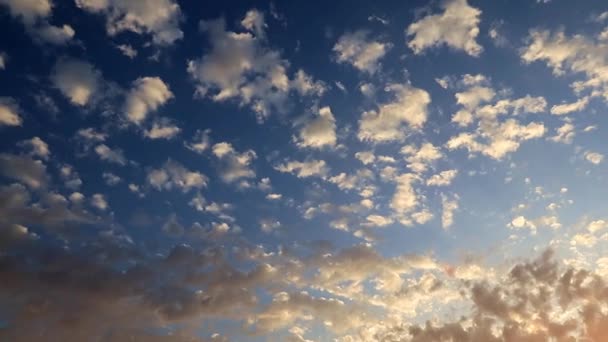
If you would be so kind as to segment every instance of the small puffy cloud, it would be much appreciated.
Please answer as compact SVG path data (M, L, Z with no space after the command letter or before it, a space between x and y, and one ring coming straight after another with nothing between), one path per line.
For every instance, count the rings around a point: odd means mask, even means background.
M33 189L45 188L49 182L49 178L46 172L46 166L41 162L26 156L21 156L9 154L0 154L0 175L4 176L4 177L18 181Z
M406 30L407 36L412 38L408 41L408 46L417 54L422 53L425 49L442 45L446 45L452 48L464 51L471 56L479 56L483 49L477 42L476 39L479 33L479 26L481 11L478 9L469 5L467 0L444 0L441 5L443 11L439 14L428 15L413 23Z
M107 185L112 186L114 186L121 182L122 180L120 177L110 172L104 172L102 175L102 177Z
M138 54L138 51L130 45L128 44L119 44L121 45L116 45L116 48L125 56L126 56L131 59L135 58Z
M372 215L368 215L366 218L367 224L372 225L370 226L383 227L389 225L393 223L393 219L385 216L374 214Z
M126 99L125 110L127 120L133 123L138 124L142 123L146 118L150 112L157 110L160 106L164 104L174 96L167 85L158 77L141 77L133 82L132 87L128 94Z
M210 136L211 131L208 129L206 130L197 130L192 139L191 142L184 142L184 146L190 150L196 153L201 154L207 150L210 146Z
M280 228L281 227L281 223L277 220L273 219L264 219L259 221L260 229L265 233L270 233Z
M108 209L108 205L107 200L106 200L104 195L102 194L96 193L98 194L93 194L91 197L91 205L95 208L101 211L104 211Z
M588 151L584 153L584 158L589 162L596 165L600 164L603 160L604 159L604 155L600 154L601 153L590 151Z
M572 143L573 139L576 135L575 130L575 126L570 123L565 123L565 124L556 129L556 135L552 137L548 138L551 140L555 142L559 142L563 143L568 144Z
M108 146L104 144L100 144L95 147L95 152L99 157L102 160L121 165L125 165L127 161L121 149L112 149L108 147Z
M4 70L6 67L6 66L8 59L8 55L4 52L0 52L0 70Z
M324 160L310 160L306 161L291 161L275 166L275 169L281 172L286 173L291 173L295 174L299 178L305 178L313 176L316 176L324 178L328 175L329 169Z
M173 44L177 40L183 38L183 32L180 30L179 25L183 18L179 4L172 0L149 0L145 1L115 0L75 0L78 7L90 13L101 14L106 17L106 30L108 35L112 36L125 31L129 31L138 34L148 34L152 36L152 41L155 45L164 46Z
M220 176L224 182L231 183L237 180L245 178L251 178L255 177L255 173L251 168L252 161L258 157L252 149L241 153L237 152L230 143L224 142L216 143L212 148L212 152L221 162L221 167Z
M0 0L0 5L7 6L12 17L20 19L23 23L28 33L37 41L47 43L59 45L65 44L71 40L76 33L70 25L54 26L49 23L49 18L51 17L53 4L51 0Z
M85 61L68 58L61 58L56 64L51 75L51 80L56 88L72 103L76 105L83 106L87 105L95 95L96 96L102 82L101 73L97 70L89 63Z
M601 230L608 228L608 221L604 220L597 220L590 222L587 226L587 230L592 233L595 233Z
M360 30L353 33L347 33L341 36L333 47L333 51L335 52L338 63L346 63L350 64L359 70L372 74L376 72L380 67L379 60L391 49L392 44L369 39L369 32L364 30Z
M266 195L266 199L271 200L278 200L282 199L282 194L276 193L270 193Z
M151 139L171 139L178 135L181 131L181 129L175 125L166 120L161 120L158 122L153 123L152 127L144 132L144 136Z
M443 229L448 229L453 223L454 212L459 209L458 196L454 196L456 197L451 199L449 197L442 194L442 213L441 220Z
M21 126L23 121L23 120L20 114L20 109L17 103L13 98L7 97L0 97L0 126Z
M577 112L585 109L589 102L590 97L586 96L572 103L567 103L563 104L555 105L550 110L551 114L558 115L565 115L573 112Z
M322 148L327 146L331 147L335 146L337 140L336 135L336 126L335 119L331 111L330 107L322 107L319 111L317 116L306 123L299 132L299 138L297 141L298 146L303 147L318 148Z
M367 165L373 163L375 160L376 159L374 153L370 151L361 151L355 153L355 157L359 160L365 165Z
M389 84L384 90L392 93L396 96L394 101L380 105L378 109L364 112L359 121L359 125L358 138L363 141L368 141L376 143L383 143L393 141L401 141L406 137L408 130L404 128L406 124L412 131L420 130L423 126L427 119L428 113L428 106L431 101L429 93L424 90L407 85L393 84Z
M102 142L106 140L108 135L106 133L100 132L96 130L93 128L82 128L84 129L79 129L76 134L77 137L85 140L89 142Z
M187 192L193 189L199 189L207 186L208 181L208 177L199 172L189 170L180 164L169 159L161 168L150 170L147 175L147 180L150 185L157 190L170 190L174 188L178 188L185 192Z
M390 203L390 207L398 214L403 215L412 212L419 205L419 199L413 185L419 178L413 174L402 174L395 179L397 184L395 192Z
M38 137L33 137L33 138L19 142L19 146L23 148L27 149L30 155L39 157L43 159L47 159L50 155L50 151L47 143Z
M431 164L443 157L443 153L442 153L440 148L436 146L429 142L424 143L418 148L414 145L406 145L401 149L400 153L406 155L407 167L413 171L417 173L422 173L426 171Z
M267 47L267 42L262 33L265 26L262 14L250 11L241 23L246 32L234 32L226 30L226 24L223 18L211 21L201 21L201 28L207 35L210 41L211 48L209 52L198 59L188 61L187 71L196 83L196 94L201 97L207 97L217 102L221 102L233 99L238 99L241 105L248 106L257 114L258 120L262 121L274 110L282 110L292 89L302 95L320 95L326 88L320 83L315 81L301 70L290 80L287 70L290 65L286 60L282 59L279 52Z
M450 185L452 181L456 176L458 173L458 171L454 169L455 170L449 170L443 171L437 174L433 175L427 180L426 184L429 186L446 186Z

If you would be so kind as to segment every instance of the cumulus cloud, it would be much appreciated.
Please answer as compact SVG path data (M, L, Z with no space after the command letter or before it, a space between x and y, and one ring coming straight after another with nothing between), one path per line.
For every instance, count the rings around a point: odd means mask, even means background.
M413 171L417 173L423 173L428 169L430 165L443 157L440 147L436 146L429 142L425 142L418 147L414 145L407 145L401 148L400 153L406 155L407 167Z
M444 44L452 48L464 51L471 56L479 56L484 49L477 43L476 39L479 33L479 27L481 11L478 9L469 5L467 0L444 0L441 5L442 13L436 14L428 15L411 24L406 31L407 36L412 38L408 41L408 46L418 55L428 48L439 46Z
M336 126L335 119L331 111L330 107L324 107L318 110L318 115L304 124L299 133L299 138L297 141L298 146L303 147L318 148L322 148L327 146L331 147L335 146L337 140L336 133Z
M426 184L429 186L446 186L450 185L452 181L456 176L458 174L458 170L452 169L454 170L446 170L441 172L437 174L432 175L428 180L427 178Z
M19 146L23 148L28 150L29 154L33 156L39 157L43 159L47 159L50 155L50 151L47 143L38 137L33 137L33 138L19 142Z
M148 170L147 180L150 185L157 190L170 190L174 188L180 188L184 193L194 189L206 188L209 178L200 172L188 170L180 164L172 160L168 160L161 168Z
M127 31L139 34L148 34L152 37L152 41L155 45L164 46L171 45L177 40L183 38L183 32L180 30L179 25L183 18L182 12L178 3L172 0L155 0L140 2L135 2L127 0L76 0L77 6L87 12L104 15L106 19L106 30L108 35L114 36L122 32Z
M104 211L108 209L108 204L103 194L93 194L91 198L91 205L95 208L99 210Z
M257 115L259 120L263 120L274 110L282 110L292 89L302 95L314 94L319 95L325 91L325 87L319 82L315 81L301 70L291 79L288 75L288 62L280 57L280 53L268 47L263 35L259 36L265 26L262 14L250 11L241 23L246 32L235 32L227 30L225 20L221 19L201 22L201 29L207 34L212 48L209 52L198 59L188 61L188 72L197 84L197 94L202 97L209 97L214 101L221 102L233 99L238 99L241 105L250 107Z
M95 152L99 157L100 159L111 163L115 163L121 165L126 165L127 160L124 156L122 149L112 149L104 144L100 144L95 147Z
M305 178L315 176L325 178L329 172L329 168L324 160L309 160L307 161L289 161L285 163L275 166L275 169L281 172L287 173L291 173L295 174L299 178Z
M393 141L399 141L404 139L408 132L405 125L412 131L420 130L426 122L428 115L428 106L431 101L429 93L424 90L407 85L393 84L389 84L384 90L394 94L395 100L391 102L380 105L377 110L371 110L363 113L359 122L358 138L363 141L368 141L376 143L383 143Z
M567 144L573 143L572 142L576 134L574 125L568 122L566 123L556 129L556 135L551 137L550 139L555 142L559 142Z
M577 112L585 109L589 102L590 97L583 97L575 102L556 105L552 106L551 111L550 109L551 114L558 115L565 115L573 112Z
M22 183L33 189L37 189L44 188L48 185L49 179L48 175L46 171L46 167L41 161L34 160L29 157L9 154L0 154L0 174L5 177Z
M443 229L447 229L453 224L454 218L454 212L459 209L458 198L457 196L451 199L447 196L442 194L441 199L442 197L442 213L441 220Z
M171 139L178 135L181 131L181 129L167 120L160 120L157 122L153 123L152 127L143 132L145 137L152 139Z
M20 114L20 109L16 101L9 97L0 97L0 126L21 126L23 121L23 120Z
M52 14L53 2L50 0L37 0L33 1L29 0L0 0L0 5L7 6L12 17L17 18L22 21L27 31L36 41L58 45L62 45L67 43L74 37L75 33L72 27L66 24L59 26L54 26L49 23L49 19Z
M149 113L157 110L162 105L174 97L167 84L162 81L159 77L140 77L133 82L132 87L127 96L125 106L125 111L127 120L135 124L141 124L147 117Z
M346 33L340 37L334 46L333 50L336 56L336 60L340 63L346 63L350 64L359 70L365 72L372 74L376 72L380 67L379 60L391 49L392 44L369 39L369 32L364 30L360 30L352 33Z
M584 158L589 162L596 165L600 164L603 161L604 157L603 155L597 152L589 151L588 151L584 153Z
M220 160L221 164L220 176L224 182L231 183L237 180L245 178L255 178L255 173L251 168L251 164L257 157L256 153L251 149L241 153L237 152L230 143L224 142L216 143L212 148L212 153Z
M210 141L210 136L211 131L208 129L206 130L197 130L192 139L191 142L184 142L185 147L192 151L196 153L201 154L207 150L210 146L211 142Z
M76 105L83 106L87 105L96 95L101 86L101 73L97 70L89 63L85 61L68 58L62 58L56 63L51 76L51 80L56 88L72 103Z

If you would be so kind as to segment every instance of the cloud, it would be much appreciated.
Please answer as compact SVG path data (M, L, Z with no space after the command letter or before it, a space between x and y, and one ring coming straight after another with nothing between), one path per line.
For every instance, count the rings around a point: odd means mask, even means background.
M141 2L135 2L128 0L76 0L77 6L85 11L96 14L103 14L106 18L106 30L108 35L113 36L125 31L129 31L138 34L148 34L152 36L152 43L159 46L165 46L173 44L175 41L183 38L183 33L178 26L183 19L183 16L179 4L172 0L153 0Z
M0 52L0 70L4 70L6 69L6 65L8 61L8 55L4 52Z
M71 26L65 24L61 26L56 26L50 25L49 20L52 14L53 3L49 0L37 0L33 1L15 0L0 0L0 5L7 6L12 17L20 19L23 23L27 31L36 41L58 45L63 45L70 41L74 36L75 32Z
M160 169L151 169L147 175L147 180L150 185L157 190L171 190L174 188L180 188L184 193L194 189L206 188L209 178L200 172L188 170L180 164L169 159Z
M431 164L443 158L443 154L440 148L436 146L429 142L424 143L418 148L414 145L407 145L401 148L400 153L406 155L407 167L413 171L417 173L422 173L426 171Z
M585 109L589 102L590 97L584 97L572 103L568 103L557 105L552 106L551 111L550 109L551 114L558 115L563 115L568 114L573 112L577 112Z
M103 194L93 194L91 198L91 205L95 208L101 211L104 211L108 209L108 204Z
M604 157L603 155L597 152L589 151L588 151L584 153L584 158L589 162L596 165L600 164L603 161Z
M556 135L550 138L552 141L557 142L568 144L572 143L573 139L576 135L575 130L575 126L570 123L563 123L565 124L556 129Z
M95 153L99 156L101 160L107 161L111 163L115 163L121 165L125 165L127 161L121 149L112 149L108 147L108 146L104 144L100 144L95 147Z
M262 14L250 11L240 25L247 31L238 33L226 30L226 24L224 18L201 22L201 28L207 35L210 41L211 50L199 59L189 60L187 69L189 74L196 83L196 93L202 97L207 97L217 102L221 102L233 99L238 99L241 105L250 107L256 114L259 120L264 120L274 110L282 111L289 94L293 89L302 95L320 95L324 92L325 88L320 82L316 82L302 71L298 71L295 78L290 79L287 72L289 64L286 60L282 59L279 52L268 48L264 36L259 36L264 26Z
M53 84L72 104L83 106L87 105L95 96L99 96L97 93L101 86L102 79L101 73L97 70L89 63L85 61L68 58L61 58L56 64L50 77Z
M251 168L252 161L258 157L252 149L241 153L237 152L230 143L224 142L216 143L212 148L212 153L222 162L220 176L224 182L231 183L237 180L245 178L255 178L255 173Z
M33 189L40 189L44 188L48 185L49 179L48 175L46 171L46 167L41 161L34 160L29 157L9 154L0 154L0 174L4 177L18 181Z
M408 85L390 84L386 86L385 91L395 94L395 101L380 105L378 109L364 112L359 121L359 125L358 138L363 141L368 141L376 143L383 143L393 141L399 141L403 140L408 132L403 125L407 124L411 131L416 131L422 128L427 119L428 113L427 108L431 101L430 96L426 91Z
M181 129L175 125L170 123L168 120L161 120L158 122L153 123L152 127L144 132L144 136L151 139L171 139L178 135L181 131Z
M110 172L104 172L102 175L102 177L107 185L112 186L114 186L121 182L122 180L120 177Z
M184 142L184 146L190 150L198 154L202 154L204 152L210 147L210 136L211 131L208 129L204 130L197 130L194 135L191 142Z
M428 48L439 46L444 44L452 48L464 51L471 56L479 56L484 49L475 41L479 33L479 26L481 11L474 7L469 6L466 0L444 0L441 5L443 12L439 14L428 15L411 24L406 31L408 37L413 36L408 42L408 46L418 55Z
M18 145L23 148L29 150L29 155L39 157L43 159L47 159L50 155L50 151L47 143L38 137L33 137L33 138L19 142Z
M360 30L352 33L346 33L339 38L333 48L336 58L339 63L346 63L350 64L360 71L366 72L373 75L380 67L379 60L392 48L392 44L368 39L369 32L364 30Z
M458 195L451 199L447 196L442 194L441 198L442 200L442 210L443 210L441 218L442 226L444 229L448 229L453 223L453 219L454 213L459 208L458 199Z
M20 109L18 105L15 100L9 97L0 97L0 126L21 126L23 121L23 120L20 114Z
M458 170L452 169L454 170L446 170L441 172L437 174L432 175L428 180L427 178L426 184L429 186L446 186L450 185L452 181L456 176L458 174Z
M116 45L116 48L125 56L131 59L133 59L138 56L138 51L129 44L119 44L121 45Z
M304 124L299 133L299 138L297 141L297 145L301 147L318 148L322 148L327 146L334 147L337 141L336 134L336 128L335 119L331 111L330 107L324 107L318 110L318 115Z
M275 166L275 169L281 172L286 173L291 173L295 174L299 178L305 178L313 176L317 176L323 178L327 176L329 169L324 160L310 160L306 161L291 161Z
M125 106L125 111L128 121L139 125L145 120L150 112L155 111L162 105L174 97L167 84L166 84L158 77L140 77L133 82L132 87L127 96Z

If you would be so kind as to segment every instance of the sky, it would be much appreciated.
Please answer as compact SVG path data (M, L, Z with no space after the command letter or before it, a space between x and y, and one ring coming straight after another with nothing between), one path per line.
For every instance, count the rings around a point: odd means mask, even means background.
M608 4L602 1L534 0L341 1L281 1L73 0L0 0L0 341L166 341L411 342L608 341L608 248L606 109L608 101Z

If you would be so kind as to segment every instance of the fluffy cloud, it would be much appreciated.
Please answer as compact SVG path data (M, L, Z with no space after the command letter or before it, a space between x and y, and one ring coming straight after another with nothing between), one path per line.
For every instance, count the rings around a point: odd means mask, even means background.
M418 148L414 145L407 145L402 148L400 153L406 155L407 167L413 171L417 173L421 173L425 172L432 163L436 161L441 159L443 155L440 148L431 143L427 142L423 144Z
M459 207L458 201L458 197L451 199L447 196L442 194L441 198L442 198L442 213L441 220L443 229L448 229L453 223L453 219L454 213Z
M28 33L36 40L47 43L59 45L65 44L71 40L74 36L75 32L72 27L68 25L56 26L50 25L49 19L52 14L53 3L49 0L0 0L0 4L8 7L11 16L20 19L23 23Z
M253 150L248 150L241 153L237 152L230 143L220 142L212 146L212 153L222 162L220 176L224 182L231 183L237 180L245 178L254 178L255 174L250 165L257 156Z
M0 97L0 126L21 126L23 121L22 117L19 113L20 109L14 99L7 97Z
M145 136L151 139L172 139L181 132L180 128L166 120L161 120L158 122L153 123L152 127L144 132Z
M174 188L178 188L185 192L187 192L193 189L199 189L207 186L208 181L208 177L199 172L189 170L180 164L169 159L160 169L151 169L147 175L147 180L150 185L157 190L170 190Z
M85 61L67 58L62 58L56 64L51 75L51 80L56 88L60 90L63 95L72 103L81 106L87 105L97 93L101 85L101 73L97 70L89 63Z
M428 114L427 108L431 101L430 96L426 91L409 85L389 84L384 90L395 95L395 101L380 105L378 109L364 112L359 121L359 128L358 137L360 140L380 143L403 140L408 132L404 126L406 123L412 132L421 129L426 121Z
M279 52L266 47L266 41L263 36L259 36L265 25L262 21L262 15L250 11L240 25L247 31L239 33L226 30L226 24L224 19L201 22L201 28L208 35L212 48L210 52L199 59L188 61L188 72L197 83L197 95L204 97L208 97L215 101L220 102L232 99L239 99L241 105L246 105L256 112L259 120L263 120L275 109L282 109L291 90L295 90L302 95L311 94L321 94L325 89L322 84L314 81L302 71L298 72L294 78L290 79L287 73L288 61L281 59Z
M76 0L77 6L86 11L92 13L101 14L106 17L106 30L109 35L112 36L125 31L133 32L139 34L148 34L152 36L152 41L155 45L164 46L173 44L177 40L183 38L183 32L180 30L179 25L183 18L179 4L172 0L155 0L139 2L139 1L134 2L129 0Z
M443 12L440 14L428 15L413 23L406 30L408 37L413 36L408 42L408 46L417 54L422 53L425 49L445 44L450 47L461 50L472 56L479 56L483 49L477 42L476 39L479 33L479 26L481 11L468 5L467 0L444 0L441 5Z
M368 37L370 33L364 30L360 30L353 33L347 33L341 36L333 47L333 51L335 52L338 63L346 63L350 64L359 70L372 74L376 72L380 67L379 60L391 49L392 44L379 41L371 40Z
M601 163L603 161L604 157L603 155L597 152L589 151L588 151L584 153L584 158L589 162L596 165Z
M131 123L140 124L147 118L149 112L157 110L160 106L164 104L174 96L167 85L158 77L141 77L133 82L132 87L126 98L125 111L127 118Z
M28 150L30 155L39 157L43 159L47 159L50 155L50 151L47 143L38 137L33 137L33 138L19 142L19 146Z
M95 147L95 152L99 157L102 160L121 165L125 165L127 161L121 149L112 149L108 147L108 146L104 144L100 144Z
M104 211L108 209L108 204L103 194L93 194L91 198L91 205L95 208L99 210Z
M337 140L336 135L336 128L335 119L331 111L330 107L322 107L319 111L317 116L304 124L299 133L299 138L297 142L298 146L302 147L319 148L328 146L331 147L335 146Z
M4 177L18 181L33 189L45 188L49 182L49 178L46 172L46 167L42 162L34 160L29 157L7 154L0 154L0 174Z
M459 172L456 170L446 170L436 174L432 175L425 183L429 186L446 186L450 185L452 181L456 176Z
M327 176L329 169L324 160L309 160L307 161L290 161L276 166L275 169L281 172L288 173L293 173L299 178L305 178L313 176L317 176L323 178Z
M589 102L590 98L588 97L584 97L572 103L568 103L557 105L552 106L551 111L550 109L551 114L558 115L563 115L568 114L573 112L577 112L585 109Z
M210 146L210 130L197 130L191 142L184 142L185 147L192 151L196 153L201 154L207 150Z
M575 126L570 123L563 123L565 124L561 126L556 129L556 135L550 138L553 141L568 144L572 143L573 139L576 134L575 131Z

